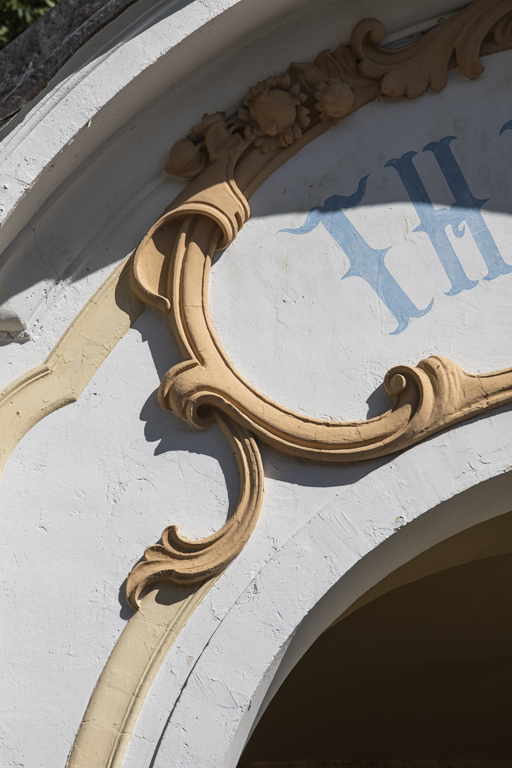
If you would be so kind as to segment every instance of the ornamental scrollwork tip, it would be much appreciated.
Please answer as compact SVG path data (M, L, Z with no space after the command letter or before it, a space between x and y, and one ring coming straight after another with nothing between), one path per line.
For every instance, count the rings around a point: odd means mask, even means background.
M170 525L163 531L160 543L147 548L141 561L134 566L128 576L126 584L126 597L133 610L140 608L142 595L146 590L162 581L170 581L178 585L198 585L220 574L241 552L255 528L262 505L264 489L264 470L259 450L253 435L242 426L217 409L212 409L212 418L227 438L235 453L241 481L238 503L232 515L218 531L203 539L191 540L182 536L176 525Z

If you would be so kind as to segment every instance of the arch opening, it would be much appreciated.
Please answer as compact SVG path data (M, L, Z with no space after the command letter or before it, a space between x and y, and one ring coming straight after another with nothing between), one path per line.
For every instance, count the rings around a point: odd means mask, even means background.
M277 688L274 683L263 703L239 763L239 768L362 768L434 768L503 768L512 764L512 739L508 725L512 669L512 511L468 528L424 551L380 580L349 607L314 642Z

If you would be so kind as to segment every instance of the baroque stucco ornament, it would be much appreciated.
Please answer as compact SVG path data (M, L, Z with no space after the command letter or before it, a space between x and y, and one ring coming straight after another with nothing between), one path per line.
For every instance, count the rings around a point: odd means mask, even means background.
M241 377L222 348L211 323L208 298L209 274L214 251L228 247L249 217L248 198L268 176L303 147L331 127L379 96L417 98L429 88L437 93L446 86L448 70L457 66L471 80L484 71L479 57L512 48L512 0L478 0L414 42L396 50L379 46L386 33L382 24L373 18L359 22L352 32L350 46L341 45L332 53L324 51L310 64L292 64L285 76L270 78L250 89L236 116L229 120L221 113L208 116L171 150L168 172L193 179L146 235L136 252L133 265L133 280L136 292L145 303L168 314L186 360L166 373L159 388L159 403L201 429L217 423L232 442L241 474L241 494L235 514L216 534L200 541L186 541L173 525L163 533L162 543L147 549L144 561L135 566L127 580L127 596L135 609L144 588L167 578L179 583L200 582L222 570L243 548L256 522L263 496L263 471L254 435L265 443L295 456L322 462L352 462L384 456L406 448L443 429L512 401L512 369L485 375L470 375L444 357L431 357L414 366L396 366L388 372L383 383L393 402L391 409L376 418L357 422L329 422L295 413L259 393Z

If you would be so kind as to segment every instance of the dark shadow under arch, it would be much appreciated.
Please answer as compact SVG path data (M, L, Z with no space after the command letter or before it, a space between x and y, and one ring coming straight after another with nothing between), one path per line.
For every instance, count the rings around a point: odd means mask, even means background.
M411 766L456 768L508 767L512 758L512 739L509 726L510 695L512 681L512 511L476 525L437 544L394 571L360 597L334 624L315 641L278 689L253 732L240 761L240 767L319 768L367 768L394 768Z

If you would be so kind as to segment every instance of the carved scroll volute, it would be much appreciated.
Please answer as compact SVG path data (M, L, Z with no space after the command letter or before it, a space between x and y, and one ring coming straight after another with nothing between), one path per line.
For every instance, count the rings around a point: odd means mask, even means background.
M239 375L216 336L209 314L208 288L211 262L215 251L229 246L250 214L244 191L253 192L264 179L308 142L379 95L416 98L429 87L436 93L444 88L448 69L456 65L471 80L483 70L479 58L482 54L512 48L512 0L478 0L414 42L396 50L381 47L385 29L376 19L361 21L353 31L350 48L342 45L332 53L324 50L312 64L293 64L288 75L263 81L249 91L238 115L229 121L222 113L205 117L188 138L178 141L171 150L168 170L185 178L196 176L144 238L135 255L133 271L134 288L144 302L168 314L186 360L164 375L159 392L159 404L202 429L216 423L230 439L237 456L242 488L236 513L217 534L195 543L181 538L173 525L164 532L161 544L146 550L145 560L134 568L128 580L129 603L136 608L143 589L166 577L178 582L198 582L221 571L243 547L256 522L263 493L263 472L254 436L287 453L321 462L351 462L384 456L406 448L443 429L512 401L512 369L482 376L469 375L448 359L433 356L415 366L397 366L387 373L384 384L393 404L389 410L376 418L359 422L329 422L297 414L259 393Z
M162 580L170 580L180 584L190 584L199 583L219 573L236 557L246 544L257 522L263 498L263 470L260 456L255 440L244 429L216 412L213 419L227 437L234 449L241 481L240 493L236 509L224 526L214 534L201 540L190 540L182 537L175 525L170 526L162 533L162 543L148 548L145 553L144 560L133 568L127 580L126 592L129 603L133 609L139 608L141 595L145 589Z
M510 23L512 12L510 0L481 0L470 5L439 25L436 29L416 41L397 49L388 49L379 45L386 35L383 24L375 19L367 19L357 24L351 35L351 48L360 63L359 68L362 74L371 79L381 81L381 93L386 96L415 98L423 94L429 86L436 94L446 86L448 70L456 65L465 77L473 80L484 71L479 57L486 53L486 36L494 34L494 44L489 51L506 49L512 46L510 34Z
M182 221L191 216L203 216L214 221L218 228L216 248L223 249L232 242L250 215L249 205L234 181L234 168L236 161L247 145L238 135L239 141L232 147L228 157L222 157L209 165L198 178L190 183L143 239L135 254L133 268L134 288L143 301L156 309L166 312L170 311L171 303L167 288L168 276L172 269L170 263L173 251L179 240Z
M189 305L189 315L201 314L202 303L201 274L206 256L194 246L194 238L206 234L207 252L212 253L229 245L250 215L248 203L234 181L234 168L236 161L248 144L240 136L228 134L223 117L206 123L205 134L211 162L175 201L142 241L134 256L133 277L135 291L147 304L168 314L172 320L176 336L187 360L180 368L196 367L202 362L201 345L195 344L183 321L183 305ZM133 568L127 580L126 592L131 608L138 609L142 592L155 583L167 579L180 584L199 583L218 574L237 556L246 543L258 519L263 497L264 478L260 455L255 440L246 429L214 409L209 409L204 421L209 426L214 423L224 432L234 450L240 477L241 488L236 509L224 526L216 533L201 540L190 540L182 537L176 526L170 526L162 533L162 543L148 548L142 561ZM178 159L186 173L193 163L196 169L205 167L188 148L189 166L183 166L183 151ZM180 275L188 252L188 273L192 280L166 279L167 275ZM194 296L189 296L191 286Z

